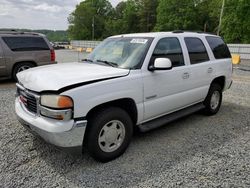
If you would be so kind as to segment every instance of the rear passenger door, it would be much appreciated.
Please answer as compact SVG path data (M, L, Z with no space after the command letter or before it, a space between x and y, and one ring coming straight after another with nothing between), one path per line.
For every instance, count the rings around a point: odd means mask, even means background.
M6 64L3 50L2 46L1 37L0 40L0 77L6 76L7 72L6 71Z
M190 65L190 73L191 89L196 101L200 101L204 100L207 95L213 75L214 69L210 61L210 59L209 55L207 51L208 46L206 46L205 39L196 37L185 37L184 39L187 49L189 55Z

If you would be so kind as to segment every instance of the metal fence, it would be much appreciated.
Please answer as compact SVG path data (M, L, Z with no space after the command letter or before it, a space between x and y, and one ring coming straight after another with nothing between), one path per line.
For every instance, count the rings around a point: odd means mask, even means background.
M229 49L232 54L239 54L242 60L243 59L250 60L250 44L228 44ZM71 41L71 46L73 46L73 48L94 48L102 41L82 41L75 40Z
M84 41L72 40L71 42L71 46L74 48L80 48L78 47L83 48L94 48L102 41Z
M239 54L242 60L243 59L250 60L250 44L228 44L229 49L232 54Z

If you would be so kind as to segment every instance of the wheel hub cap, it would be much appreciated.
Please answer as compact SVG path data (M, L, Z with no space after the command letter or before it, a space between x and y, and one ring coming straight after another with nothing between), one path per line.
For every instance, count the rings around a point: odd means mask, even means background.
M212 96L211 99L210 105L213 110L214 110L218 107L220 100L220 93L217 91L215 91Z
M18 73L28 69L31 67L28 66L23 66L19 68L17 72L18 72Z
M104 125L100 132L98 139L98 143L102 151L103 150L105 152L112 152L116 150L120 147L124 140L125 136L125 128L124 124L120 121L116 120L113 120Z

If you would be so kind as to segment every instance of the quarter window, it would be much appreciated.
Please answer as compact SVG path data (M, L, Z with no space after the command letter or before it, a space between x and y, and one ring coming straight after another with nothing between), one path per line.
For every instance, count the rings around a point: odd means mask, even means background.
M28 51L45 50L49 50L49 48L47 44L46 43L43 38L39 37L3 37L4 42L5 42L12 51Z
M231 58L231 55L229 50L227 46L224 42L220 37L217 37L207 36L206 39L209 45L213 52L214 56L216 59Z
M156 46L155 51L154 49L153 55L151 61L152 64L156 58L168 58L171 60L173 68L174 67L176 67L184 65L184 60L182 51L181 46L178 39L174 37L168 37L170 38L165 38L160 40Z
M204 62L209 61L209 59L208 54L204 45L202 41L198 38L192 38L188 37L190 38L185 38L185 42L189 53L190 61L191 64L195 64Z

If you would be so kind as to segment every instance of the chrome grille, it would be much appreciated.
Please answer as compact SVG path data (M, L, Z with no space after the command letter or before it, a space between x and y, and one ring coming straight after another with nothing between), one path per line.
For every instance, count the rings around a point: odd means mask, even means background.
M37 101L36 97L29 92L25 91L27 90L22 90L19 88L17 88L17 95L18 95L20 100L24 105L29 112L34 113L36 114L37 112Z

